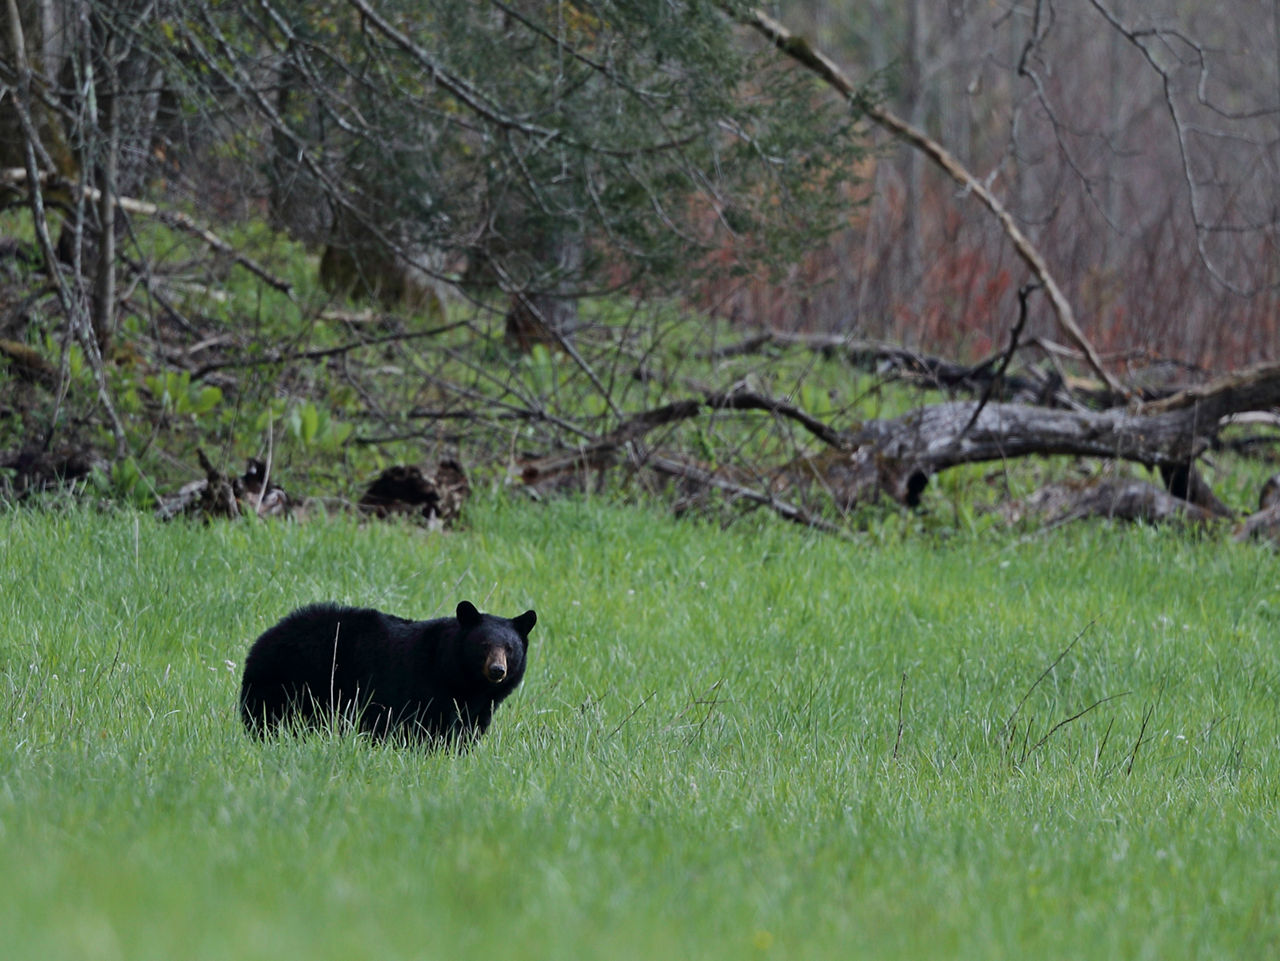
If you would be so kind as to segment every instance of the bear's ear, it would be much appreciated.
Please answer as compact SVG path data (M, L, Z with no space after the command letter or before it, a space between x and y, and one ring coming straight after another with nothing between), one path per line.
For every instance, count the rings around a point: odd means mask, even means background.
M528 610L512 620L513 625L521 636L526 638L535 625L537 618L536 612L532 610Z
M456 617L462 627L466 629L476 626L480 623L482 616L475 606L468 601L463 600L459 603L456 610Z

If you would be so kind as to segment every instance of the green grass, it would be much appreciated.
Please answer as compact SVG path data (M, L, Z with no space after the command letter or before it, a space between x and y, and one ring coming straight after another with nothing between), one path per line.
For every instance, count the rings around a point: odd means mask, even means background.
M758 517L725 531L644 511L570 501L539 506L478 502L466 530L450 535L356 523L163 525L128 514L8 512L0 524L0 927L11 958L898 958L1272 958L1280 944L1280 647L1280 562L1267 550L1142 529L1078 525L1036 538L957 536L848 543L808 535ZM244 735L235 713L239 663L250 639L297 604L327 597L424 617L446 613L463 596L502 614L537 608L528 678L469 755L426 754L334 735L257 744ZM1118 696L1048 736L1053 725L1103 698ZM1036 687L1033 682L1079 633L1080 640Z

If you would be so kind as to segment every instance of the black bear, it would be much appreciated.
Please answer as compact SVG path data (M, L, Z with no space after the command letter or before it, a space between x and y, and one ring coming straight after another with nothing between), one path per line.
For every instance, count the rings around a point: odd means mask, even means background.
M520 683L525 672L528 637L537 620L533 609L511 619L480 613L469 601L460 602L454 616L417 622L371 609L319 604L298 609L262 634L251 647L246 659L240 699L242 719L249 732L263 736L292 721L315 728L330 723L334 716L346 717L377 739L397 732L417 741L467 743L488 729L495 709Z

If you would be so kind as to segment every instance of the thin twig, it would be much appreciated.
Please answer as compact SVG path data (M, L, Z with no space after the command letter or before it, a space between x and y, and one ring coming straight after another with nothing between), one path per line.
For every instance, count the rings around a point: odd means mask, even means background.
M268 434L266 455L263 476L256 500L254 505L255 513L260 516L262 511L262 502L268 491L273 464L274 442L273 432L274 416L268 416L267 425ZM267 411L270 415L270 407Z
M1107 745L1116 719L1112 717L1108 724L1101 741L1095 751L1094 768L1096 770Z
M638 713L652 698L656 696L656 690L641 700L623 720L604 737L606 741L610 739Z
M900 693L897 715L897 735L892 754L893 760L898 758L904 727L902 718L903 712L903 703L905 695L905 685L908 674L904 671L901 678Z
M790 403L740 387L736 387L727 392L707 393L706 404L714 409L766 411L780 417L796 421L814 436L830 446L840 448L844 442L839 432L802 409Z
M1019 760L1019 764L1024 763L1030 755L1046 743L1053 734L1061 728L1086 715L1101 705L1113 700L1126 696L1132 692L1122 692L1122 693L1101 698L1097 700L1082 710L1058 722L1028 750L1025 750Z
M276 352L260 357L212 362L204 365L192 372L191 379L197 381L216 371L232 368L247 368L280 364L290 364L302 361L322 359L339 355L362 348L384 344L434 337L466 325L467 321L459 321L426 330L367 338L331 347L291 353Z
M1041 285L1035 283L1023 285L1018 291L1019 309L1019 316L1011 331L1009 345L1001 360L997 369L987 384L969 420L956 438L956 442L964 438L975 424L993 394L997 384L1002 382L1009 364L1019 344L1019 340L1026 323L1028 315L1027 305L1029 294Z
M1129 754L1125 770L1126 776L1130 775L1132 771L1138 750L1143 742L1146 729L1154 711L1155 705L1153 703L1148 705L1143 717L1138 736Z
M1006 723L1005 728L1011 738L1014 722L1025 703L1038 686L1058 665L1074 647L1088 630L1095 624L1098 619L1094 618L1080 630L1070 642L1052 662L1044 670L1024 694Z
M686 739L687 743L691 743L703 734L705 726L715 709L720 703L718 691L726 678L720 678L700 697L696 698L677 716L677 720L685 716L691 708L703 706L707 708L696 726Z

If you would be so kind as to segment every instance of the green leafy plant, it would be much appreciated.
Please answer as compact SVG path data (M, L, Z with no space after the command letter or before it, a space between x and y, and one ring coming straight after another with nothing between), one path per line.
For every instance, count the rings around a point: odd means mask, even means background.
M181 417L199 418L215 409L223 400L223 391L215 386L205 386L191 383L191 373L185 370L176 371L170 370L160 374L148 375L144 378L144 385L165 413Z

